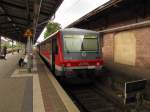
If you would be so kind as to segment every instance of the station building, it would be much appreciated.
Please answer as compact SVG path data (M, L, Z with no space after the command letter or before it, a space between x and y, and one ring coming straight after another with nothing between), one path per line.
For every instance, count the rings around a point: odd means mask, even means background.
M136 77L146 78L149 79L150 77L150 49L149 51L150 46L150 42L149 38L150 32L150 13L149 15L150 7L150 1L148 0L110 0L110 1L99 7L94 10L76 21L68 26L69 27L75 27L89 29L95 30L100 32L101 34L101 45L103 49L103 55L104 61L107 67L113 71L121 75L125 74L127 76L135 78Z

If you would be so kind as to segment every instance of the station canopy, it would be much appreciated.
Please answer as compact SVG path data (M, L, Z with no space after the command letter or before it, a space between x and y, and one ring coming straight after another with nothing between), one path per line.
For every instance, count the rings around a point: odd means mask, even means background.
M33 41L35 42L45 26L49 20L49 19L53 18L56 11L61 4L63 0L0 0L0 36L3 36L9 38L13 40L19 41L25 43L26 43L27 39L28 38L24 36L24 34L27 29L31 29L33 32Z
M71 24L66 27L74 27L78 28L94 30L98 31L102 31L112 29L119 27L123 27L118 30L127 29L123 26L131 25L143 22L141 25L140 23L138 27L146 26L150 25L144 21L147 21L150 19L150 0L109 0L109 1L102 5L98 7L94 10L90 12L84 16L80 18ZM130 28L132 27L127 27Z

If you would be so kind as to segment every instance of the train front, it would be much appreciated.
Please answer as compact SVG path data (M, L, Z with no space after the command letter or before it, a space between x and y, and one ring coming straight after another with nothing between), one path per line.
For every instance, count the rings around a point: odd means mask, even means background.
M99 37L99 33L98 33L94 31L88 30L83 30L79 29L77 30L65 31L62 33L63 51L64 62L63 67L63 74L68 75L89 75L98 75L102 68L103 64L102 55L102 51L100 45Z

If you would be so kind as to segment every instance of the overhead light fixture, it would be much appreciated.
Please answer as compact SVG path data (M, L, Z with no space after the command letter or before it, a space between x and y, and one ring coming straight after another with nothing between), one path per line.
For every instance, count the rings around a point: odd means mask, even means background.
M0 6L0 12L4 13L4 9Z
M17 24L13 24L14 28L16 25Z
M9 17L7 17L7 18L9 22L13 20Z

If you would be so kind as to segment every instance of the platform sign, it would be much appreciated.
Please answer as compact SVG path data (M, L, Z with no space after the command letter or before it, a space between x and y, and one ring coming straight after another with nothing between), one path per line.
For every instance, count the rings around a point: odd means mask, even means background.
M31 38L33 35L33 34L31 29L27 29L24 34L24 36L29 37Z
M137 102L137 95L143 92L143 91L146 87L146 84L147 80L143 79L145 80L139 80L128 82L125 83L125 94L124 92L125 95L124 104L128 104L132 103Z

